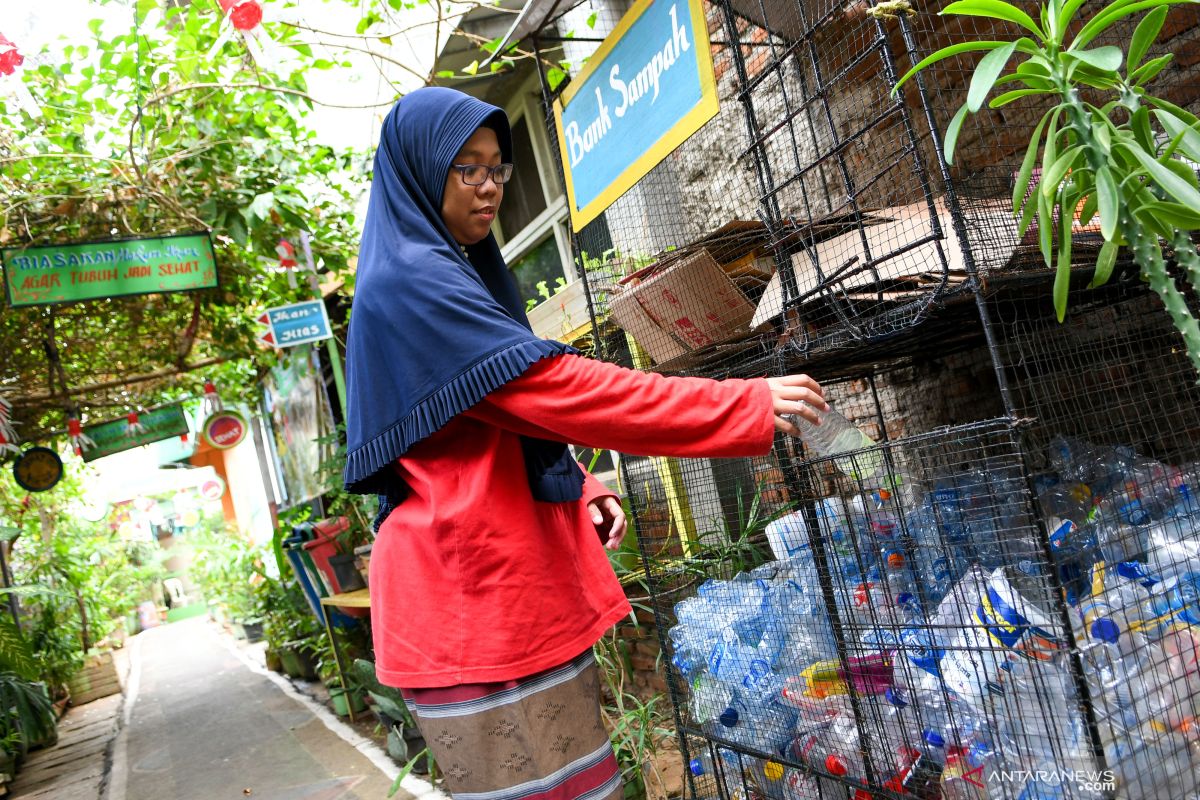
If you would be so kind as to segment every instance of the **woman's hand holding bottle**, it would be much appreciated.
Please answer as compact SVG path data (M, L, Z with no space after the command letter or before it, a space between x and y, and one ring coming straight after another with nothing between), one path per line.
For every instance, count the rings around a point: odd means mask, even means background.
M797 437L801 436L801 430L786 417L797 414L815 425L820 425L820 417L818 411L827 411L829 407L824 398L823 390L817 382L807 375L797 374L766 379L772 395L775 429Z

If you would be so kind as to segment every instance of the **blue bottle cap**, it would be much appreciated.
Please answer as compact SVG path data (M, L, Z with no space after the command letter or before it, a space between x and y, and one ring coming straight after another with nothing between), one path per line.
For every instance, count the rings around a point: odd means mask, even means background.
M734 707L727 707L720 715L718 719L721 724L726 727L733 727L737 725L739 720L739 713Z
M698 758L693 758L689 763L690 772L694 776L700 776L705 774L704 763Z
M934 747L941 748L945 747L945 738L939 733L932 729L926 729L923 733L923 738L926 743Z
M1117 624L1113 620L1106 618L1102 618L1094 621L1091 626L1091 633L1093 637L1109 644L1116 644L1120 635L1120 630Z
M899 707L905 707L909 704L903 698L901 692L894 687L890 687L885 690L884 696L887 701L894 706Z
M1116 569L1118 575L1127 579L1138 581L1145 587L1149 587L1159 582L1158 577L1151 573L1145 564L1137 561L1118 562Z

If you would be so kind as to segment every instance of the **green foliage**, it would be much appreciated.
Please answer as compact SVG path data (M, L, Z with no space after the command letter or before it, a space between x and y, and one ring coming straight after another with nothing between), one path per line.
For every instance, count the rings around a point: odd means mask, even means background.
M526 300L526 311L528 312L541 303L549 300L556 294L566 287L566 280L561 276L555 279L555 284L553 292L549 289L545 280L540 281L535 285L539 296Z
M0 676L0 739L10 742L17 741L18 753L23 753L33 744L53 741L56 737L56 716L44 686L32 683L11 672L2 672Z
M41 308L4 309L0 316L0 347L6 354L6 377L20 394L11 397L24 439L63 427L65 409L78 402L87 422L117 416L138 405L199 394L204 378L215 378L226 401L251 400L259 366L269 365L274 355L257 347L253 308L309 299L308 285L291 288L285 275L275 270L277 242L286 237L298 246L299 231L310 230L318 269L333 276L348 270L358 242L352 212L362 157L319 144L303 122L313 104L306 94L306 72L319 66L310 58L266 69L253 63L240 36L231 37L215 55L210 52L223 28L216 3L147 4L140 12L137 30L93 20L90 39L36 54L40 65L25 70L24 81L43 109L36 119L0 98L0 113L17 124L0 126L0 245L33 244L209 229L216 247L219 288L192 293L116 298ZM69 397L47 384L47 344L53 345L63 370L53 379L74 387L116 381L116 385ZM173 381L146 381L122 388L120 378L212 362L202 373L185 372ZM303 31L277 24L270 31L284 52L304 53Z
M152 599L162 573L161 552L155 543L125 542L105 523L89 523L76 516L87 468L75 470L70 462L64 480L51 492L30 495L16 485L7 469L0 476L0 517L19 530L12 552L13 589L0 593L0 600L13 593L20 604L23 633L19 635L5 622L0 623L0 668L48 683L55 697L82 663L86 654L110 635L141 600ZM26 655L32 656L32 670Z
M593 648L603 685L601 713L606 723L624 782L625 798L646 797L647 771L655 771L653 759L663 744L674 736L668 701L664 693L654 693L644 700L627 687L633 676L633 669L630 658L630 642L613 632L600 639Z
M1143 87L1171 61L1171 53L1145 63L1146 56L1162 28L1170 6L1196 0L1112 0L1081 25L1074 24L1084 0L1050 0L1041 6L1040 23L1003 0L958 0L940 13L985 17L1015 23L1034 35L1007 42L994 41L955 43L923 59L898 82L893 93L919 71L945 59L972 51L988 51L975 68L966 103L953 118L945 137L945 158L950 163L966 112L978 111L995 86L1015 83L1025 88L1003 93L989 104L996 108L1020 97L1044 94L1054 97L1058 103L1043 115L1031 138L1014 186L1013 207L1022 232L1036 219L1039 246L1047 267L1054 272L1053 303L1060 323L1065 317L1070 290L1073 222L1078 209L1083 225L1097 218L1104 240L1090 285L1101 286L1111 277L1118 247L1129 246L1143 276L1160 298L1183 338L1192 365L1200 374L1200 326L1167 272L1159 239L1169 240L1193 290L1200 291L1200 273L1189 266L1200 261L1191 236L1200 226L1200 184L1194 168L1200 157L1200 123L1194 115L1150 93ZM1117 46L1087 47L1122 19L1144 12L1124 52ZM1010 74L1001 75L1015 53L1023 59ZM1041 150L1041 174L1033 174ZM1107 101L1100 106L1089 100L1098 96Z

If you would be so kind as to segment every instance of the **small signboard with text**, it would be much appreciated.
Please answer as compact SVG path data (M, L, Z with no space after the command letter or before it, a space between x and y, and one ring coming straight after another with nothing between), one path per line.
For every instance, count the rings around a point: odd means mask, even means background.
M136 447L188 433L189 429L187 418L181 405L175 404L139 413L137 428L132 429L126 417L83 427L83 431L96 445L82 451L83 461L88 462Z
M717 113L719 105L703 4L698 0L637 0L579 74L555 102L554 109L573 229L580 231Z
M212 288L217 286L216 260L209 233L202 232L159 237L97 241L61 245L0 248L8 300L11 307L32 306L122 296Z
M258 318L259 322L267 326L267 331L258 338L262 341L276 347L283 348L326 339L332 337L330 327L323 301L315 300L269 309Z

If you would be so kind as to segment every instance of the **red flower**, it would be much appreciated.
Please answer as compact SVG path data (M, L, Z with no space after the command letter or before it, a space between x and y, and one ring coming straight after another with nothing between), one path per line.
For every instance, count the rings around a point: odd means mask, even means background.
M246 0L234 8L230 15L231 20L235 28L241 31L249 31L261 23L263 15L262 6L255 0Z
M23 63L24 58L11 43L0 34L0 46L9 45L13 48L0 53L0 75L12 75L17 67Z

